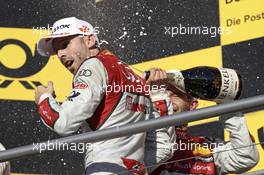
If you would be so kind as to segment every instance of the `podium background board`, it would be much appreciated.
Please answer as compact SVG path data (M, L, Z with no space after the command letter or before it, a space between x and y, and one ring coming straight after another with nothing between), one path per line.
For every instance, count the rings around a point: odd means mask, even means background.
M80 0L72 2L64 0L58 1L9 1L0 0L0 95L0 116L1 120L0 129L0 140L7 148L7 149L60 137L46 128L41 122L34 103L34 90L38 84L46 85L49 80L53 80L58 100L63 101L69 94L71 88L72 76L60 63L56 56L49 57L42 57L36 51L36 43L39 38L49 33L53 22L61 18L73 16L86 20L93 24L99 32L99 37L102 43L102 47L107 48L117 55L137 72L146 70L152 67L159 67L166 70L175 69L185 69L196 66L203 65L236 69L240 72L244 82L244 87L241 98L264 94L264 2L260 0L205 0L201 1L193 0L176 0L172 1L166 0L161 1L157 0L148 1L138 0L101 0L96 2L89 0ZM81 174L83 170L83 154L67 151L54 151L12 161L12 173ZM195 135L216 136L225 140L226 136L221 125L217 122L218 117L212 119L190 123L191 133ZM250 110L246 115L250 131L257 141L264 141L263 127L264 123L264 109ZM261 170L264 164L264 146L258 145L260 156L260 162L252 171ZM200 100L200 108L212 105L215 103Z

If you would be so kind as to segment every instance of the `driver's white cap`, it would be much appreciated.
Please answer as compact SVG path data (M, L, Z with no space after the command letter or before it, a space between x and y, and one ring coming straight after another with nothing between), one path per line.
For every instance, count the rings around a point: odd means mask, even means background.
M99 42L95 31L92 25L89 23L83 20L78 19L74 17L70 17L68 18L64 18L57 21L53 24L52 30L52 34L46 37L40 39L37 44L37 50L40 55L45 56L50 56L56 54L53 48L52 44L52 40L55 38L63 37L68 36L79 34L82 35L89 35L93 34L96 38L96 41Z

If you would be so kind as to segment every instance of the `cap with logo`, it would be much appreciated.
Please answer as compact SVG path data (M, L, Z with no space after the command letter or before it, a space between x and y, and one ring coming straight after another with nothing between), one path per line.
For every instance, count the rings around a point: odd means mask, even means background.
M94 29L92 25L89 23L83 20L78 19L75 17L67 17L69 18L64 18L57 21L53 24L52 31L51 35L48 36L40 39L37 44L37 50L40 55L45 56L50 56L56 54L53 48L52 44L52 40L55 38L65 37L68 36L80 34L81 35L89 35L93 34L96 38L97 43L98 42L98 38Z

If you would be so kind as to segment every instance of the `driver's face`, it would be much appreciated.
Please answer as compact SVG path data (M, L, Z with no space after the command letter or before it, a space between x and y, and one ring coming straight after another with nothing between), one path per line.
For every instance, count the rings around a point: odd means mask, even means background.
M173 107L174 114L175 113L186 111L189 111L191 109L192 101L189 99L188 98L185 94L182 94L178 95L172 92L173 91L168 91L169 96L171 100Z
M87 45L85 37L89 37L87 36L83 37L76 35L72 36L69 36L65 37L57 38L53 40L53 47L56 52L58 57L63 65L73 74L75 75L77 73L78 69L82 63L85 59L90 57L90 51L88 45Z

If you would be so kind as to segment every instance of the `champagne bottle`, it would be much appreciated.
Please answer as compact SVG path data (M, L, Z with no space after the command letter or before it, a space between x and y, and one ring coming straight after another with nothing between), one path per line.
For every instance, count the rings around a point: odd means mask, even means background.
M232 69L224 68L218 68L206 66L200 66L180 71L178 70L172 70L167 72L168 82L192 96L198 98L206 100L214 101L218 103L234 100L239 98L241 94L242 88L242 82L240 74L236 70ZM145 71L143 76L147 80L150 74L150 71Z

